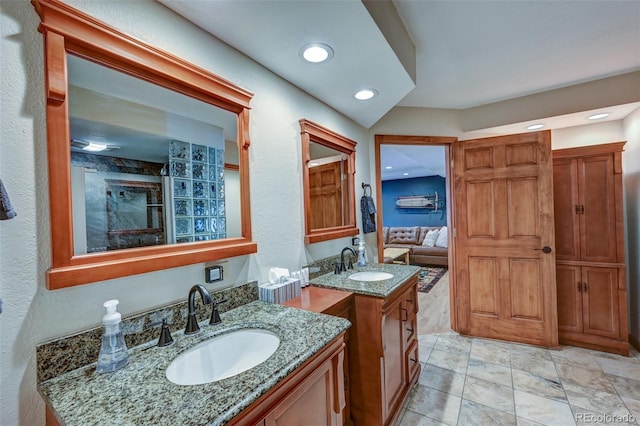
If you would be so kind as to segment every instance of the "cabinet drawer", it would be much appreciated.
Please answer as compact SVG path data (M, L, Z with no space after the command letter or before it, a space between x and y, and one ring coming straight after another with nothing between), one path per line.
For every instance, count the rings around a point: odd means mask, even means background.
M404 293L403 298L403 303L404 307L408 309L409 313L414 315L419 311L418 302L418 298L417 285L414 285Z
M414 340L408 348L405 354L405 361L407 382L410 384L416 379L420 372L421 367L419 361L419 346L417 340Z
M402 330L405 347L408 347L413 341L417 340L417 318L415 314L408 313L403 319ZM402 315L406 315L404 310Z

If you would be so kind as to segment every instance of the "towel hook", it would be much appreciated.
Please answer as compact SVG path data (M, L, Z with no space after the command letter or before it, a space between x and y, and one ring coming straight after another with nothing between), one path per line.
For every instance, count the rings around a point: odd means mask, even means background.
M364 191L364 195L367 196L367 188L369 191L368 197L372 195L372 191L371 186L370 184L365 184L363 181L362 186L362 187Z

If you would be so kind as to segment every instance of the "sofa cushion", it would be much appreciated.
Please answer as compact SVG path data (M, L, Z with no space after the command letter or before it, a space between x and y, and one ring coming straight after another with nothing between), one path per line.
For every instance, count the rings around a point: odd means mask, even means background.
M446 248L448 247L448 231L446 226L443 226L440 231L438 235L438 237L434 246Z
M448 256L448 248L438 247L413 246L411 250L411 255L424 256L444 256L444 257Z
M420 227L392 227L389 229L389 233L387 241L390 244L412 244L417 245L418 243L419 231Z
M438 239L439 230L435 229L433 229L428 231L421 245L427 247L434 247L437 239Z
M438 230L441 228L438 226L434 227L430 226L421 226L420 229L418 240L418 245L424 244L423 243L424 239L429 231L434 229Z

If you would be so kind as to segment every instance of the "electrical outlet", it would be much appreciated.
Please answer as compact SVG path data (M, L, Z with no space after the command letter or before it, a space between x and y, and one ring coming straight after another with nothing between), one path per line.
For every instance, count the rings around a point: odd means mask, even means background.
M205 268L205 281L206 283L210 283L219 281L223 280L223 267L219 265L214 266Z
M360 241L359 238L360 237L352 237L352 246L358 246Z

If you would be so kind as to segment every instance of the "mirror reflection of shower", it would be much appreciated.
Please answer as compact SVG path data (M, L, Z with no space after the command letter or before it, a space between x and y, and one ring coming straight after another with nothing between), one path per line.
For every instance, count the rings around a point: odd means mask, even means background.
M71 177L75 255L146 246L224 239L241 235L239 185L236 117L233 113L68 54L69 74L69 100Z

